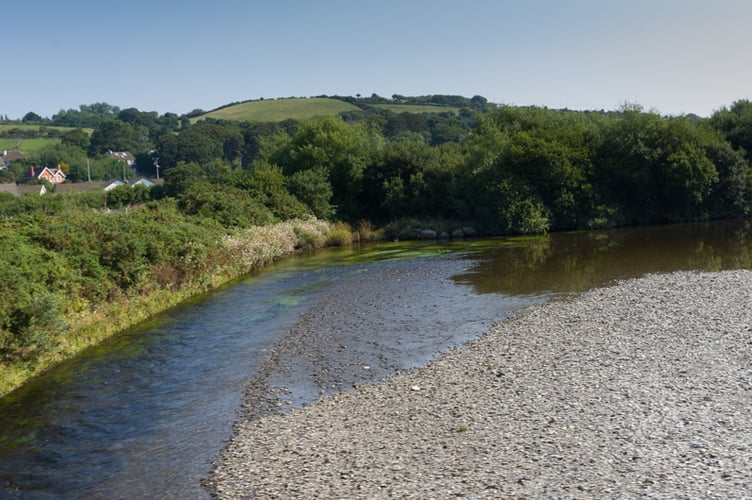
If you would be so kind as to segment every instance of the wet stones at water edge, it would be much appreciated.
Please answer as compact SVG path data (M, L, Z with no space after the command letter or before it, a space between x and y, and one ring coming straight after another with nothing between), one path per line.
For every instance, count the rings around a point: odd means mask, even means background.
M752 488L752 345L750 339L752 320L752 270L715 273L681 273L653 275L588 292L575 299L535 306L490 330L485 336L451 352L422 369L398 374L379 384L359 386L356 391L333 395L305 408L242 423L212 478L219 498L310 498L447 498L459 495L474 498L600 498L629 497L744 498Z
M417 235L418 239L425 240L448 239L461 239L465 237L473 237L477 235L476 231L473 227L465 226L466 227L454 229L451 234L444 231L438 232L429 228L425 228L418 231Z

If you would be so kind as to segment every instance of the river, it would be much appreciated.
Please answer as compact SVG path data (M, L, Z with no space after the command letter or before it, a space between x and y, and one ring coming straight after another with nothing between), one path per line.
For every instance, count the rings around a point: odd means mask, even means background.
M515 310L537 302L653 272L752 268L752 223L744 220L443 243L388 243L352 249L334 249L287 260L216 291L191 300L68 360L0 400L0 498L209 498L201 484L241 415L245 393L254 382L281 397L268 403L282 410L314 401L318 396L380 379L395 371L414 368L480 334ZM260 405L267 392L257 393Z

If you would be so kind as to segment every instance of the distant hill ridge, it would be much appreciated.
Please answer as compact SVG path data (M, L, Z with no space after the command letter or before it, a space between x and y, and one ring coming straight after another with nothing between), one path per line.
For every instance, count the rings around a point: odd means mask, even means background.
M252 100L228 104L192 118L193 123L206 119L264 122L277 122L289 119L304 119L320 115L338 115L344 113L365 111L370 108L385 109L395 113L407 112L414 113L450 113L457 114L461 108L486 108L487 100L479 95L472 98L449 95L437 95L408 97L395 94L390 100L373 94L369 97L318 96L314 97L295 97Z

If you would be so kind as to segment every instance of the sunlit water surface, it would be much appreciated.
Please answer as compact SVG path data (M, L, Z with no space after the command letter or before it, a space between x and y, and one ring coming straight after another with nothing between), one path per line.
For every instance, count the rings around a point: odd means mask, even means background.
M0 400L0 498L208 498L208 493L200 484L231 434L243 397L244 383L267 358L271 346L334 284L358 275L366 265L372 270L400 259L464 258L463 270L452 278L458 294L446 300L477 300L487 321L476 323L484 327L509 311L559 295L579 292L619 280L656 272L752 268L752 227L749 220L560 234L522 238L505 238L447 243L392 243L347 250L333 250L290 259L246 279L168 311L60 365ZM453 343L435 346L437 354Z

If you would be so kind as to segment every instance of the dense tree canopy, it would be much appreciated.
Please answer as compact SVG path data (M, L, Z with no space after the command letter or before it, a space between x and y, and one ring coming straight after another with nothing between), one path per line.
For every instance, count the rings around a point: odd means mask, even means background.
M0 175L5 182L22 181L30 165L64 168L69 182L127 177L124 163L107 155L110 150L135 153L139 173L155 175L157 163L165 185L153 187L123 185L110 191L94 190L80 193L14 196L0 192L0 286L6 299L0 306L0 360L33 358L35 353L48 349L71 315L159 288L171 289L204 277L211 261L217 270L234 264L238 257L217 243L255 226L310 215L354 224L383 226L401 219L420 219L424 227L443 222L475 226L481 234L508 234L750 216L752 212L752 102L738 101L709 118L660 116L632 105L613 112L578 112L531 107L495 106L479 95L469 99L456 96L347 98L360 109L343 115L268 123L241 123L217 120L191 121L202 112L181 116L119 108L102 103L60 112L50 121L30 113L23 121L72 126L70 130L22 125L1 132L16 137L48 140L29 157L14 160ZM377 106L396 103L433 106L449 105L460 109L457 113L400 113Z
M335 97L357 105L358 110L332 116L272 123L246 123L213 119L191 122L200 112L178 116L98 103L58 113L50 120L30 115L28 119L79 127L59 135L60 144L41 149L31 161L48 166L63 165L70 181L122 177L122 165L108 157L107 151L132 151L142 174L155 175L158 164L167 186L153 191L151 198L177 198L188 213L200 213L234 225L307 212L326 218L355 222L365 219L381 224L404 217L441 218L468 221L490 233L514 233L743 216L751 214L752 188L749 153L752 149L752 102L738 101L709 117L663 117L630 104L615 112L579 112L541 108L490 105L485 98L443 95L385 98L374 94L369 97ZM431 113L395 112L397 104L426 107ZM4 177L17 181L26 167L15 165ZM255 214L240 217L238 207Z

